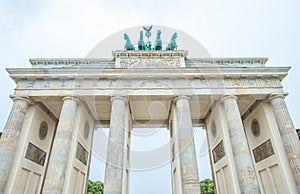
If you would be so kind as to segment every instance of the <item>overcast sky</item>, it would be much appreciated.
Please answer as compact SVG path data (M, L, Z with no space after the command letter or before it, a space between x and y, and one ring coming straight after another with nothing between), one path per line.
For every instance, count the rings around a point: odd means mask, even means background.
M188 33L200 42L209 52L212 57L269 57L268 66L292 66L289 74L283 82L284 90L290 94L286 99L288 107L296 128L300 128L299 114L300 104L299 78L300 70L300 23L299 0L228 0L212 0L208 1L192 0L166 0L162 1L152 0L112 0L108 1L86 0L56 0L42 1L0 0L0 73L1 79L0 86L1 90L0 101L0 130L3 129L12 104L8 96L13 93L15 85L5 70L10 67L31 67L27 59L36 57L45 58L53 57L57 58L80 57L84 58L95 45L111 34L129 27L152 24L169 26ZM131 177L131 194L171 193L168 166L156 170L137 174ZM160 136L164 137L163 131Z

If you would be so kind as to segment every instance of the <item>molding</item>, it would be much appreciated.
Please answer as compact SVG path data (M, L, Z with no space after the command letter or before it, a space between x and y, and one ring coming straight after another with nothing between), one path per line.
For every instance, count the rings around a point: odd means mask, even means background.
M79 99L72 96L66 96L62 98L62 101L69 100L75 101L77 104L80 104L81 102Z
M28 105L33 104L33 101L27 96L22 96L10 95L10 97L13 101L20 100L24 101L28 103Z
M187 64L189 62L191 62L199 64L203 64L207 63L214 64L236 64L234 63L241 64L256 64L254 63L261 64L267 64L265 63L269 60L268 59L267 57L250 57L246 58L242 57L234 58L215 58L211 57L213 58L190 58L186 60Z
M220 100L221 103L224 103L225 100L230 99L235 99L237 102L238 98L236 95L224 95Z
M123 100L127 105L128 101L128 97L124 96L111 96L111 102L113 102L113 101L118 99Z
M182 99L186 99L186 100L190 101L190 97L183 95L179 96L178 96L174 98L173 103L175 103L176 104L178 100Z
M167 128L169 120L167 119L163 120L152 120L148 121L138 120L132 120L133 129L134 128L138 127L147 128L154 128L156 127L165 128L163 127ZM95 128L109 128L110 122L109 120L97 120L95 123ZM192 119L192 126L195 127L201 127L205 126L205 121L202 119ZM145 122L145 124L141 124L141 122Z
M182 77L186 79L197 79L197 78L209 80L210 79L239 79L242 74L245 78L241 80L254 79L273 79L282 80L287 74L290 68L291 67L241 67L237 66L233 67L221 66L211 66L188 68L171 68L167 69L163 68L133 68L123 69L119 68L113 69L109 69L105 68L84 66L85 67L51 68L11 68L7 69L10 76L15 82L26 80L98 80L105 79L109 80L120 79L128 80L133 79L160 79L164 78L175 79Z
M270 94L266 99L266 102L270 103L273 99L280 98L286 99L284 98L289 94L287 93L272 93L274 94Z
M106 79L82 80L74 79L64 80L66 79L58 80L22 80L18 82L16 90L20 89L33 90L37 89L42 90L52 90L50 89L67 90L82 89L86 90L107 89L115 90L124 89L130 89L134 90L139 89L216 89L214 88L223 89L248 89L255 88L253 89L262 88L282 88L279 80L274 78L268 79L263 78L259 79L204 79L200 78L192 79L180 78L176 79L164 78L160 77L157 79L152 78L134 79L135 78L128 79Z
M28 60L32 66L37 66L42 65L46 66L73 65L79 66L77 65L100 64L110 64L114 66L115 63L114 60L117 57L141 56L141 57L145 56L149 57L166 56L174 56L187 57L188 51L181 50L169 51L141 51L136 50L136 51L112 51L113 58L33 58ZM190 58L186 59L186 63L207 64L256 64L254 63L260 64L264 64L268 61L268 57L242 57L234 58L222 57L218 58Z
M79 65L98 64L110 64L114 65L114 62L112 58L36 58L32 59L29 59L29 63L30 62L32 66L60 66L73 65L77 66Z
M158 51L154 50L139 50L129 51L131 50L125 51L121 50L117 50L112 52L113 58L118 58L138 57L152 57L154 58L166 56L169 57L175 56L184 57L186 58L188 54L188 51L184 50L162 50Z

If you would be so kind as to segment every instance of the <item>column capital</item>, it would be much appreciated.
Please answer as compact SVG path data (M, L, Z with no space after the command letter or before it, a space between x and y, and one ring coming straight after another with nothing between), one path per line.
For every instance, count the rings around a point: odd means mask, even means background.
M223 95L225 96L221 97L220 101L222 104L225 100L229 99L233 99L237 100L239 98L237 96L233 95Z
M280 98L286 99L284 98L289 94L287 93L272 93L274 94L270 94L266 99L266 102L271 102L273 99Z
M22 96L10 95L10 97L13 101L20 100L27 102L28 104L32 104L33 103L29 97L27 96Z
M78 105L81 101L79 100L81 99L76 98L72 96L66 96L62 98L62 101L69 100L75 101Z
M128 103L128 97L126 96L111 96L111 102L112 102L117 99L123 100L125 103Z
M190 98L187 96L181 95L183 96L178 96L174 98L174 102L175 104L178 100L182 99L185 99L189 101L190 101Z

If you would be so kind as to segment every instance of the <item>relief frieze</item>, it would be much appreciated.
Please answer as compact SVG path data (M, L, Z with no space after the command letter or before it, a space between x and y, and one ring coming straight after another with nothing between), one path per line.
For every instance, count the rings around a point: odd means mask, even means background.
M121 58L120 61L120 67L123 68L133 67L136 68L150 68L152 67L157 68L176 67L180 67L180 57L170 57L152 58L145 58L132 57L128 58Z
M25 158L27 158L29 160L42 166L44 166L45 161L47 153L35 145L29 142L25 156Z
M216 163L222 158L225 156L225 152L223 143L223 139L212 151L214 164L215 163Z
M76 158L80 161L85 165L87 165L88 157L88 153L84 147L78 142L77 147L76 154Z
M50 88L50 82L48 81L42 81L41 84L42 88Z
M256 163L261 161L269 157L274 154L274 152L271 141L270 139L260 145L254 149L253 148L253 153L255 160Z
M281 87L279 80L273 79L192 79L192 80L183 78L179 79L144 79L124 79L111 80L99 79L101 80L86 80L82 79L78 80L35 80L24 80L20 81L18 85L18 89L75 89L73 88L97 89L127 88L137 89L140 88L164 88L168 89L173 88L188 88L195 89L218 88L276 88Z

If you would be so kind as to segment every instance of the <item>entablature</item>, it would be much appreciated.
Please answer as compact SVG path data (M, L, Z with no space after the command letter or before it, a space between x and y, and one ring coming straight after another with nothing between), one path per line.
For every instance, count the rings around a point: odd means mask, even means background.
M143 79L176 79L180 78L189 79L238 79L266 79L275 78L281 81L287 74L290 68L291 67L255 67L251 68L239 67L226 67L216 66L218 67L202 68L181 68L159 69L103 69L88 67L82 67L78 68L74 67L64 68L11 68L7 69L12 79L16 82L23 80L92 80L107 79L111 80L122 79L126 80Z

